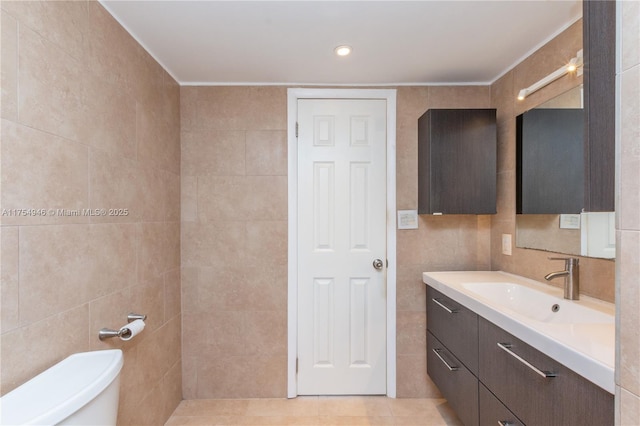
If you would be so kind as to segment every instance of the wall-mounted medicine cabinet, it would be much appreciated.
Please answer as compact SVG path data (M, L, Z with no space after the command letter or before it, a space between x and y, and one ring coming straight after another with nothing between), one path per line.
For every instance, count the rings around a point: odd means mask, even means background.
M497 152L496 109L429 109L418 120L418 170L419 214L496 214L496 160Z
M517 163L516 190L516 210L518 214L580 214L584 205L584 112L582 108L541 108L530 110L518 116L516 123L516 159Z
M616 6L621 7L619 2L612 1L583 1L584 84L585 136L585 179L584 210L590 212L598 212L615 211L615 126L616 30Z

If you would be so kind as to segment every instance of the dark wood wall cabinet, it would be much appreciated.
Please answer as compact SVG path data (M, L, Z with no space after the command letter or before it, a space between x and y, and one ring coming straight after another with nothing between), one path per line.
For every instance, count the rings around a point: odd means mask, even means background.
M585 128L585 211L615 211L615 103L616 1L584 0L583 5L584 96Z
M418 120L418 154L419 202L418 213L423 214L496 214L496 158L497 154L496 109L429 109Z
M582 161L584 149L584 114L582 109L570 109L533 109L517 116L516 127L516 213L521 214L579 214L584 206L584 165Z
M427 372L461 420L466 425L494 426L498 424L513 425L603 426L614 424L614 398L611 394L460 304L427 285Z

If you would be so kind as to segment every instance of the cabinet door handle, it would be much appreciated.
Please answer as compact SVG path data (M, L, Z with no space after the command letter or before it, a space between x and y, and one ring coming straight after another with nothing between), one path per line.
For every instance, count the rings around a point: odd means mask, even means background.
M436 354L436 355L444 364L448 369L450 371L456 371L460 368L457 366L451 366L443 357L440 353L443 350L435 348L431 350Z
M509 349L513 346L507 343L497 343L497 346L522 363L535 372L539 375L545 378L550 378L555 377L558 375L555 373L541 370L536 367Z
M434 298L432 298L432 301L449 313L452 314L456 313L459 311L456 309L451 309L446 306L438 300Z
M497 422L499 426L509 426L514 425L514 423L504 420L500 420Z

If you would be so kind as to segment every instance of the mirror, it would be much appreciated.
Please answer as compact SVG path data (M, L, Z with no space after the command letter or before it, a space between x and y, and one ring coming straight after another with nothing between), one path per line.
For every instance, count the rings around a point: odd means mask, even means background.
M518 117L517 143L518 159L516 234L516 247L534 249L588 257L615 258L615 212L581 213L583 190L583 149L584 127L582 110L583 106L583 87L578 86L526 112Z

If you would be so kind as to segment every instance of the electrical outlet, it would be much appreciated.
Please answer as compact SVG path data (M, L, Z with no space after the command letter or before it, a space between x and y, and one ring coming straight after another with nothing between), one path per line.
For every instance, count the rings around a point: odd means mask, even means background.
M502 234L502 254L507 255L512 255L512 234Z

